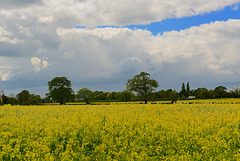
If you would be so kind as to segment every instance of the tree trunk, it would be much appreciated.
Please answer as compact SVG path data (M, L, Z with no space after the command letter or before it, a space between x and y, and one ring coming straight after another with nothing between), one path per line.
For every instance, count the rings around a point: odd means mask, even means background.
M147 104L147 100L145 100L145 104Z
M87 105L91 103L87 100L85 100Z

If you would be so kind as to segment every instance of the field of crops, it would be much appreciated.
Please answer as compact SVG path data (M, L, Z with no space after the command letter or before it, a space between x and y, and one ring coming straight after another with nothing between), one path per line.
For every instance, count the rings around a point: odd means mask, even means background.
M129 104L127 105L70 105L60 106L56 105L48 106L0 106L0 160L225 160L234 160L240 159L240 105L236 104L177 104L173 105L169 104L137 104L133 105Z

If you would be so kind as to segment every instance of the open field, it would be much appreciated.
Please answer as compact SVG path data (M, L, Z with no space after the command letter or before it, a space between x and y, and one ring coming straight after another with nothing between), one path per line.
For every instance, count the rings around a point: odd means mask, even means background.
M48 106L0 106L0 160L115 160L209 160L234 160L240 159L240 104L183 104L179 103L174 105L168 104L155 104L97 105L93 106L89 105L66 105L60 106L56 105Z

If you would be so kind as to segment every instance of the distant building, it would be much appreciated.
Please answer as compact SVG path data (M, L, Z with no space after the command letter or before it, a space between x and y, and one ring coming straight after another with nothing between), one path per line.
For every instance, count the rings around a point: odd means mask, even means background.
M195 96L188 96L188 99L195 99L197 97Z

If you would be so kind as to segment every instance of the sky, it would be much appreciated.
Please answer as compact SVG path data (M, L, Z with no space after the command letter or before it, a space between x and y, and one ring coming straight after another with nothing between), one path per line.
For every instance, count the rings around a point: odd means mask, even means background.
M212 89L221 85L229 89L240 84L240 0L173 0L169 1L161 0L60 0L7 0L0 0L0 90L4 90L5 94L16 94L26 89L31 93L41 95L43 98L48 91L47 83L55 77L67 77L72 83L72 87L76 93L80 88L88 88L93 91L121 91L126 88L125 83L131 78L143 71L149 73L151 77L159 82L159 90L173 89L180 90L183 82L189 82L192 90L202 87Z

